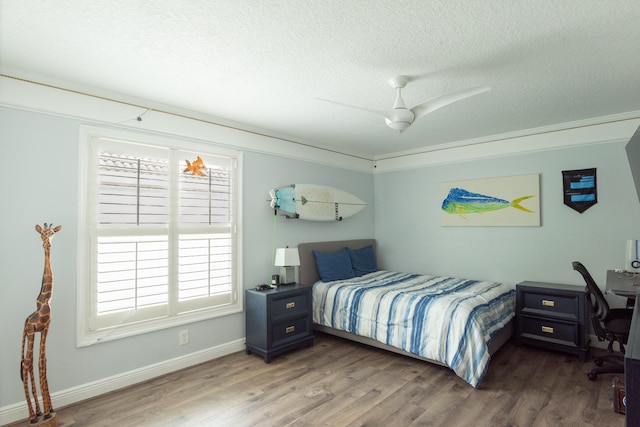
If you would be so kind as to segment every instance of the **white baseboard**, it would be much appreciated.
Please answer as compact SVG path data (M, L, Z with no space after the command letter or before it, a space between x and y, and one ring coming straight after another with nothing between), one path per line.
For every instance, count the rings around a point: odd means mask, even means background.
M606 350L609 344L609 342L605 340L606 341L599 341L596 335L590 335L589 337L591 341L589 342L590 347L595 348L602 349ZM618 343L614 343L613 349L616 353L618 350ZM626 344L625 347L626 349Z
M60 408L122 388L166 374L231 354L245 349L245 338L225 344L175 358L127 372L84 384L51 394L53 408ZM0 407L0 426L28 418L28 408L25 402Z
M598 336L592 335L589 336L590 341L589 346L593 348L605 349L606 350L608 345L608 341L599 341L597 337Z

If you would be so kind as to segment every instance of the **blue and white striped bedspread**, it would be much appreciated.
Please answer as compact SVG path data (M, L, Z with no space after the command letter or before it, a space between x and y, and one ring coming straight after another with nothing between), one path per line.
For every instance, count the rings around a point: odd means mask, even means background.
M459 376L474 387L478 386L486 372L490 358L488 344L489 339L515 316L515 291L507 285L483 281L379 271L361 277L340 281L315 283L313 287L313 319L315 323L367 337L423 357L446 364Z

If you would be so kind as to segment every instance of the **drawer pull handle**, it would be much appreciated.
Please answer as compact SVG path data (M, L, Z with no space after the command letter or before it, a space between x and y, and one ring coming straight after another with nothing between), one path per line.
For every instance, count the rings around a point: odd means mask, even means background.
M553 327L543 326L541 327L542 331L542 332L549 333L553 334L554 332L554 331Z
M286 303L286 309L290 309L295 307L295 302L288 302L290 303Z
M286 328L285 331L287 334L290 333L294 332L295 330L295 326L290 326Z
M555 306L555 302L552 300L547 300L543 299L542 301L542 305L545 306L549 307L553 307Z

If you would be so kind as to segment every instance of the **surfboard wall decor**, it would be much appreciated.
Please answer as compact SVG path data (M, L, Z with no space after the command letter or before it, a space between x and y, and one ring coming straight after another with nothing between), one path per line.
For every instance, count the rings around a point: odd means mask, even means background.
M328 186L309 184L294 184L289 186L270 190L269 194L271 198L270 208L280 210L287 218L296 218L315 221L338 221L356 214L365 207L366 203L352 194L342 190Z

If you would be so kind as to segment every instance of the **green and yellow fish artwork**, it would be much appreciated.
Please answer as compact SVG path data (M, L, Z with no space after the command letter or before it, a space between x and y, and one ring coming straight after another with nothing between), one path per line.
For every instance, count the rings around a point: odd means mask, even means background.
M464 217L465 214L479 214L503 209L512 207L528 213L534 212L520 205L522 201L529 199L536 195L529 195L517 198L512 201L476 193L471 192L461 188L451 188L447 196L442 203L442 210L450 214L455 214Z

